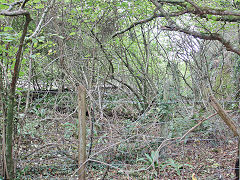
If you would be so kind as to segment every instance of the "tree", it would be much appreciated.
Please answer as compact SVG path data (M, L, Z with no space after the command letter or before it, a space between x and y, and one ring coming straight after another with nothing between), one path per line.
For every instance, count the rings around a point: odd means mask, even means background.
M236 55L240 55L239 42L239 27L238 23L240 19L239 2L237 1L229 1L221 0L212 2L212 1L173 0L150 0L151 4L150 3L148 9L153 9L148 11L148 18L140 16L141 20L138 20L132 23L127 27L113 34L112 37L114 38L134 28L143 24L150 23L156 19L162 19L159 29L170 32L184 33L190 36L199 40L206 40L217 41L228 51L235 53ZM239 77L236 77L237 84L239 84ZM134 3L130 1L128 5L130 6ZM237 94L239 94L239 88L236 89ZM139 19L133 15L133 19ZM238 61L236 58L236 64ZM210 88L212 88L210 83ZM235 33L232 32L235 30ZM229 36L231 33L231 37Z
M205 91L207 86L218 94L231 94L235 86L236 94L240 94L239 62L239 25L240 15L238 1L217 0L213 2L209 0L121 0L104 1L94 0L71 1L67 0L51 1L41 0L27 1L21 0L10 4L1 4L0 8L4 9L0 13L6 19L0 26L0 55L0 96L2 112L6 121L6 143L7 177L12 179L13 175L12 141L14 121L17 81L28 82L28 87L24 84L22 88L28 92L24 114L27 120L32 121L26 115L31 108L29 100L31 90L47 90L53 87L62 92L67 86L73 89L76 84L82 84L86 87L91 108L101 113L99 121L104 119L104 113L112 110L116 111L121 108L120 115L124 114L125 106L131 110L130 120L134 119L137 112L147 117L149 112L150 121L165 121L177 115L167 108L173 105L160 106L167 101L178 101L185 100L200 101L207 97ZM231 59L236 62L234 77L236 81L234 86L227 68L229 60L222 63L226 59ZM105 93L104 87L109 83L114 88L114 92ZM186 112L180 106L179 111L183 111L184 116L190 116L195 109ZM31 17L40 23L38 25L33 23L29 24ZM27 31L32 34L27 39L28 44L24 42ZM50 6L44 9L49 4L55 4L48 15L47 13ZM20 74L20 65L22 71L28 71L29 76ZM119 100L124 100L124 106L116 103ZM105 105L106 101L110 100L111 106ZM14 42L12 33L16 31ZM30 63L25 64L20 60L25 60ZM224 87L225 83L232 87ZM92 124L92 140L94 129ZM8 23L13 19L13 24ZM231 88L231 93L227 90ZM46 109L50 107L46 105Z
M206 7L203 5L209 2L207 1L203 1L196 3L191 0L160 0L158 1L154 0L150 0L155 7L152 13L151 17L133 23L125 29L115 33L112 37L116 36L130 30L131 29L140 24L146 23L156 18L163 17L166 19L167 24L160 27L164 30L182 32L186 34L190 35L196 38L208 40L216 40L223 44L228 51L231 51L239 55L240 55L239 49L234 47L234 44L227 39L226 39L219 33L215 32L207 26L210 21L215 23L220 22L223 30L225 26L226 28L226 23L235 23L239 21L240 12L238 11L238 7L234 0L232 4L227 1L220 1L212 4L213 7ZM194 17L198 23L192 24L187 24L188 18L184 17L186 15L191 16L194 23ZM178 25L178 23L172 19L178 17L182 17L181 21L182 20L185 26ZM218 3L223 5L227 4L227 7L217 5ZM202 23L199 19L203 19L206 20ZM168 11L163 8L167 7ZM197 29L195 30L189 30L191 29ZM198 26L200 22L200 27Z
M7 98L6 125L6 137L2 138L5 139L6 147L6 157L4 157L6 160L6 165L5 169L6 169L5 176L6 174L7 179L13 179L14 177L14 170L13 153L12 155L13 149L13 122L14 116L15 98L16 86L19 75L22 51L24 43L25 38L27 33L28 26L31 20L31 17L29 12L25 10L24 11L25 4L26 4L28 0L23 0L25 1L20 1L9 4L8 3L9 8L6 10L1 10L0 15L9 16L13 17L14 16L25 16L25 22L23 27L23 31L20 39L18 49L16 53L14 69L12 75L11 83L8 96ZM12 10L18 5L20 5L20 9L18 10ZM1 80L3 79L2 75L3 75L1 72ZM1 81L1 85L3 84ZM2 91L1 94L3 94ZM3 99L3 97L0 98ZM5 136L5 134L2 135Z

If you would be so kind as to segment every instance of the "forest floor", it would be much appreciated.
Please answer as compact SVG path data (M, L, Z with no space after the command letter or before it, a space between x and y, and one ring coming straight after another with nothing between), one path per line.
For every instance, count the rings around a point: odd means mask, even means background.
M206 142L195 140L197 141L188 142L185 144L173 144L167 148L168 157L174 160L175 164L168 164L164 169L158 170L156 169L141 173L136 174L132 177L131 175L127 176L119 176L116 170L109 170L108 175L105 179L128 179L141 180L148 179L171 180L187 180L192 179L193 173L198 180L235 180L234 167L235 169L235 162L237 155L237 141L231 141L228 145L220 144L216 145L209 141L204 141ZM101 179L102 175L98 176L100 177L96 176L90 179ZM179 174L177 173L179 169Z
M130 150L128 153L132 156L119 157L116 162L117 152L113 149L109 149L105 152L98 155L102 163L92 162L87 165L87 179L134 179L138 180L145 179L179 180L184 179L191 179L194 173L198 179L211 180L220 180L218 179L229 180L234 179L234 166L237 155L237 140L232 138L225 138L224 136L211 138L208 141L206 137L200 137L199 133L192 133L191 140L180 143L173 143L167 146L164 151L165 155L164 159L159 158L159 162L158 167L154 168L151 167L144 171L138 171L143 167L147 168L149 164L140 163L136 161L138 154ZM20 158L17 168L17 179L64 179L77 178L75 172L77 168L77 137L74 125L76 120L74 118L66 120L67 116L59 114L58 118L45 118L40 120L33 116L25 123L25 135L18 137L18 142L17 151ZM99 133L97 138L95 138L95 148L93 145L93 153L98 151L117 142L118 134L115 134L116 139L111 139L111 144L109 139L114 137ZM119 171L119 170L106 166L107 163L120 169L136 170L133 174ZM105 132L111 132L114 130L105 128ZM144 151L140 146L139 152ZM115 128L117 132L121 128ZM117 163L123 163L117 166ZM130 157L133 159L131 162Z
M217 180L222 179L226 180L234 179L234 170L235 162L237 155L237 143L233 141L227 144L219 142L207 141L201 141L195 140L197 141L187 142L186 144L178 145L173 145L168 148L169 154L176 154L172 158L176 160L177 162L181 162L181 164L188 164L192 166L191 168L187 167L183 170L182 168L181 177L177 176L177 175L173 168L167 168L164 171L165 174L159 179L190 179L193 173L196 174L197 179L212 180ZM200 139L197 136L196 139Z

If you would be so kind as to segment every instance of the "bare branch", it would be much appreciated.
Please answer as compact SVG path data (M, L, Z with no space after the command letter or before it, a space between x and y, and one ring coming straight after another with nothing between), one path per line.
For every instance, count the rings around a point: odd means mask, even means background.
M26 4L29 0L24 0L21 6L21 10L22 9L24 8Z
M136 26L142 24L149 22L156 18L160 17L164 17L164 15L162 14L153 14L152 16L148 18L143 20L137 21L133 23L128 27L127 28L117 32L116 33L112 35L112 39L113 38L130 30ZM168 15L171 17L174 17L182 15L188 13L188 11L178 11L180 12L176 12Z
M152 20L157 17L155 13L154 15L153 15L150 17L146 19L138 21L133 23L128 27L125 29L121 31L119 31L112 35L112 38L116 37L118 35L125 33L127 31L128 31L138 25L146 23Z
M29 15L29 12L25 10L19 9L21 10L14 11L4 10L0 12L0 15L9 16L14 16L25 15Z
M3 3L3 5L9 6L10 7L6 10L4 10L0 11L0 15L9 16L14 16L25 15L26 17L31 14L27 11L22 9L26 6L24 5L30 0L20 0L16 2L14 2L10 4ZM16 5L20 5L21 4L22 2L22 4L19 10L11 11Z
M229 51L233 52L239 55L240 55L240 50L233 47L230 42L226 40L220 35L216 33L208 34L201 33L194 31L192 31L188 29L181 28L178 26L173 27L167 26L165 26L161 28L164 30L173 31L175 31L182 32L189 35L193 36L193 37L202 39L207 40L216 40L218 41L225 46L226 50Z
M231 15L227 16L221 16L209 17L206 15L201 15L193 13L194 14L200 17L200 18L204 18L208 20L220 21L227 22L239 22L240 20L240 16L229 16Z
M158 2L163 3L177 4L183 3L186 1L182 0L158 0Z
M206 118L203 119L197 124L188 130L180 139L181 142L187 135L198 127L204 122L212 117L216 116L218 114L216 113L215 113L211 115Z
M239 17L240 16L240 12L238 11L230 11L218 9L206 8L202 8L201 11L202 13L197 12L199 11L188 9L189 12L196 15L201 15L205 14L205 15L207 14L212 15L227 16L235 16Z
M175 23L171 18L168 13L166 13L164 9L161 6L161 5L153 0L150 0L159 10L162 14L164 14L166 20L167 20L169 24L168 28L166 25L165 27L166 29L164 30L177 31L182 32L189 35L194 36L192 37L208 40L216 40L223 44L228 52L229 51L230 51L235 53L239 55L240 55L240 51L239 49L235 49L230 43L230 42L226 40L220 35L216 33L207 34L201 33L194 31L190 31L189 29L183 28L182 28Z
M196 4L196 3L191 0L184 0L187 2L192 5L193 8L186 8L186 5L182 3L182 1L181 0L177 1L167 0L160 0L157 2L175 4L178 2L178 5L182 6L184 8L190 13L197 15L203 18L206 18L206 15L215 15L220 16L222 17L217 17L213 20L219 21L223 21L234 22L240 21L239 15L240 17L240 11L230 11L221 9L206 7L201 7ZM154 4L156 2L154 1L150 1Z
M198 15L209 14L213 15L230 16L240 16L240 11L230 11L221 9L206 7L201 7L196 4L196 3L191 0L184 0L188 3L192 5L192 8L193 6L195 10L193 10L189 8L188 7L188 11L194 14ZM171 2L171 0L166 0L166 2L167 2L171 4L177 3L175 1ZM162 1L157 1L160 2L165 2L165 0L164 1L160 0ZM183 5L179 5L182 6L183 8ZM152 0L150 1L153 2ZM185 5L184 7L186 7Z
M162 14L168 22L170 26L176 26L176 24L172 19L169 14L165 12L165 11L162 7L162 5L154 0L150 0Z
M44 18L45 20L45 17L49 10L53 5L53 4L55 1L56 0L52 0L49 6L45 9L39 22L34 32L30 37L31 38L35 37L41 30L42 26L41 28Z

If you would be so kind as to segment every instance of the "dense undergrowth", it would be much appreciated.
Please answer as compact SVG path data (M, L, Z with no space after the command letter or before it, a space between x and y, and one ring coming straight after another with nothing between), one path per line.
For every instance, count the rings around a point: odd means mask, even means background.
M230 179L234 177L233 171L237 148L236 141L231 134L223 128L225 125L216 117L204 122L203 124L191 133L182 141L173 140L166 144L165 141L172 138L180 137L203 118L209 115L212 112L203 109L201 104L193 107L191 103L173 103L171 102L153 103L142 113L137 112L134 107L132 101L114 94L103 102L103 117L97 108L94 111L94 117L88 116L87 122L87 153L89 160L86 171L88 179L104 178L109 179L190 179L193 173L201 179L217 179L219 178ZM15 138L15 150L19 159L16 165L17 179L34 179L38 178L43 179L56 178L67 179L76 177L77 163L78 138L77 133L77 110L76 93L58 93L54 95L48 94L42 97L31 100L31 106L23 122L21 112L24 108L24 104L20 105L20 116L17 118L18 126L18 132ZM234 110L234 104L227 107Z

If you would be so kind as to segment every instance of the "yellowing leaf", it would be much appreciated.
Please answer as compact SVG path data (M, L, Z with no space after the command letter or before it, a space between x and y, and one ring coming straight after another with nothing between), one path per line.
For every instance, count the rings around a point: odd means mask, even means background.
M51 49L49 50L48 51L48 55L50 55L51 54L53 50Z
M192 176L192 180L197 180L196 175L195 177L195 173L193 173Z

